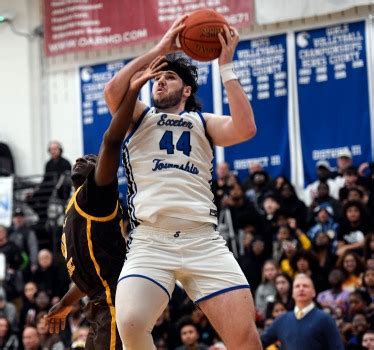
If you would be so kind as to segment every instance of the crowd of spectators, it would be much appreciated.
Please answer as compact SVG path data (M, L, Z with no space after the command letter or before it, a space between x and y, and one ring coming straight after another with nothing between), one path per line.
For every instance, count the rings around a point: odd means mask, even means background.
M372 219L374 210L374 179L369 164L364 164L357 168L353 166L350 152L340 153L335 172L326 160L317 162L316 167L317 180L302 191L297 191L284 175L273 178L258 164L250 164L248 178L241 180L230 171L227 163L217 165L215 179L212 187L219 213L219 230L227 232L227 224L233 234L226 238L236 257L250 284L256 307L256 321L260 333L264 332L276 318L295 308L292 292L293 279L300 273L309 276L315 287L316 295L314 302L318 308L332 317L338 328L346 349L374 349L374 223ZM83 312L85 299L76 304L67 319L65 331L60 334L49 334L43 317L68 289L70 282L61 253L52 245L48 246L42 245L28 221L24 209L30 207L35 210L38 192L31 198L26 199L22 206L15 208L11 227L0 226L0 252L6 257L6 273L0 289L0 349L54 349L82 349L89 330ZM181 285L177 284L170 303L158 320L152 333L158 350L226 349L205 316L188 298ZM60 167L55 160L53 164L66 175L68 165L64 162ZM66 188L60 187L60 199L67 200ZM51 143L49 150L56 145L56 151L61 157L62 146ZM266 349L281 349L280 344L276 342Z

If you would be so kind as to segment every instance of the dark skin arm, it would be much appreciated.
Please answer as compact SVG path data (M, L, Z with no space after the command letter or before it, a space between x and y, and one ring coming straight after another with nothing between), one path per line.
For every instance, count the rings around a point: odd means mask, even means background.
M129 128L139 92L143 85L149 80L155 78L166 64L163 56L159 56L150 63L148 67L144 70L136 72L131 78L128 90L119 107L115 113L107 130L104 135L97 160L95 172L95 183L99 186L104 186L110 184L116 177L120 159L121 145Z
M65 329L66 318L72 309L72 305L81 299L85 294L79 290L79 288L74 284L63 297L60 301L51 308L46 316L44 316L46 321L48 324L50 333L58 333Z

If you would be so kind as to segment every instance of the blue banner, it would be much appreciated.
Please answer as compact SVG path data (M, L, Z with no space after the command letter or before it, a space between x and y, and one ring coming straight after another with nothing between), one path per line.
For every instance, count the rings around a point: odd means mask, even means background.
M103 93L105 84L129 61L121 61L82 67L80 69L81 102L81 106L83 129L83 136L84 154L98 154L103 136L110 123L111 116L105 101ZM122 200L124 198L127 190L127 183L124 168L121 163L118 172L119 191Z
M199 88L197 94L198 99L202 105L202 111L208 113L214 113L213 100L212 77L212 64L209 62L204 62L192 61L198 68L198 80Z
M286 34L239 42L234 58L234 68L253 108L257 127L257 135L252 140L230 147L225 148L225 161L230 164L231 169L238 172L239 177L244 178L248 175L248 166L252 163L260 163L271 176L284 175L290 178L290 161L288 119L288 95L287 72L287 49ZM223 114L230 115L226 93L223 88Z
M316 178L315 163L322 159L332 160L331 164L335 165L337 156L342 149L349 149L356 165L371 159L371 142L367 62L365 36L365 22L343 24L295 33L296 49L297 86L301 141L305 186Z

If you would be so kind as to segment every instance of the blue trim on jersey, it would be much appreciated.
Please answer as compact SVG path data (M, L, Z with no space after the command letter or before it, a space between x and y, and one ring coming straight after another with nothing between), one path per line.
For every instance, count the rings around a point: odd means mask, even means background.
M200 111L196 111L196 112L199 116L203 124L206 135L207 133L207 128L205 119L203 115Z
M135 207L133 203L134 197L136 196L137 192L137 187L133 177L133 174L131 166L129 153L127 148L126 145L123 149L123 161L126 172L126 174L128 185L127 196L128 210L131 228L135 228L139 223L139 222L136 217L135 212Z
M155 280L147 276L138 274L131 274L122 277L118 280L117 284L121 281L127 278L132 277L137 277L146 279L152 282L158 286L168 295L169 300L170 302L171 297L167 289L158 282Z
M146 114L149 112L150 108L151 107L147 106L140 116L135 125L133 129L127 137L126 137L124 142L127 143L136 131L140 125Z
M239 286L235 286L227 288L221 290L210 294L195 301L194 304L196 304L200 302L214 297L221 294L235 290L240 289L246 288L250 289L250 286L248 285L237 285Z

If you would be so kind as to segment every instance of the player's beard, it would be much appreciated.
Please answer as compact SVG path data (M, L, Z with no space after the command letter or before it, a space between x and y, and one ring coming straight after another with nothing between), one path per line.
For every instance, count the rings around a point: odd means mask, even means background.
M154 106L158 109L165 109L177 106L180 102L182 98L184 88L182 87L181 89L170 94L164 97L154 99L156 98L152 97Z

